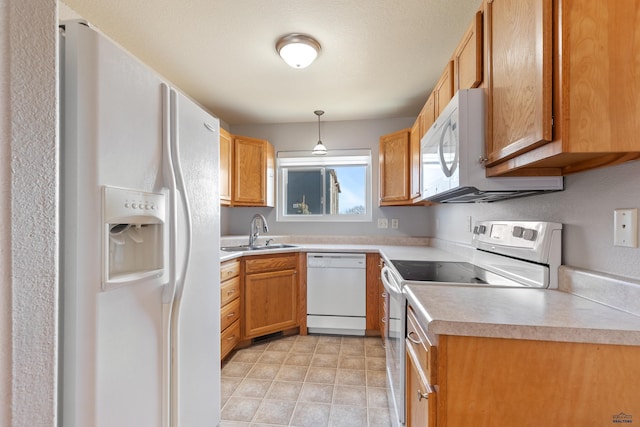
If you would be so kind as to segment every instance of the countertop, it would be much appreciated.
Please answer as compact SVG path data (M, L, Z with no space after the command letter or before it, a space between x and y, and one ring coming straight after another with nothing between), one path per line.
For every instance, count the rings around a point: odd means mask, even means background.
M431 339L435 339L439 335L455 335L502 338L607 344L640 345L640 317L575 295L556 290L525 288L492 288L476 287L408 285L405 289L407 300L415 309L417 317Z
M437 335L454 335L607 344L640 345L640 317L580 296L558 290L537 289L454 286L443 286L412 284L405 286L406 297L415 309L420 322L431 339L437 339ZM239 252L220 252L222 262L242 256L292 252L345 252L380 253L386 261L398 259L410 260L465 261L470 252L456 248L456 253L430 246L324 243L293 243L297 247Z

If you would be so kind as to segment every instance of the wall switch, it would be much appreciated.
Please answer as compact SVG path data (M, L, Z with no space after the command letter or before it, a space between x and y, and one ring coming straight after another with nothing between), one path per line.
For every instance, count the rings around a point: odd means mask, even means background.
M399 227L399 220L396 218L395 218L391 220L391 228L394 229L398 229Z
M388 228L388 219L386 218L378 218L377 228L383 228L385 229Z
M637 217L637 209L614 209L614 246L631 247L638 247L638 237L637 226L638 222Z

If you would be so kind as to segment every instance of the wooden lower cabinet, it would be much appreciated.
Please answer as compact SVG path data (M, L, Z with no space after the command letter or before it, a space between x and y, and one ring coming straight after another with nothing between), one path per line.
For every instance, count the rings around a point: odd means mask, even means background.
M224 359L234 348L240 340L240 329L241 307L240 291L241 287L240 280L240 260L232 260L221 263L220 274L220 333L221 345L220 347L221 359Z
M268 256L250 257L245 260L244 293L243 339L249 339L292 328L299 326L298 319L298 291L299 284L297 267L298 263L298 253Z

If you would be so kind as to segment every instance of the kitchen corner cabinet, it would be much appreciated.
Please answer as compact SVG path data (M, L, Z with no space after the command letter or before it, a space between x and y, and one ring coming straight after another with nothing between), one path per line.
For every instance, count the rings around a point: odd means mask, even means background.
M575 0L524 0L516 2L505 0L486 0L488 94L487 175L492 176L545 175L562 175L640 158L640 105L637 101L640 97L640 63L633 55L640 45L640 2L636 0L623 1Z
M230 206L232 198L232 137L225 129L220 128L220 132L219 143L220 147L219 154L219 180L220 204L224 206Z
M299 292L298 265L298 253L287 253L275 255L247 257L244 261L244 295L243 339L249 339L285 330L299 326L298 299Z
M366 336L373 336L379 335L380 327L380 293L379 288L381 285L380 277L381 271L381 258L379 254L375 253L367 253L366 256Z
M220 273L220 334L221 344L220 349L222 361L234 348L238 343L240 339L240 320L241 316L240 309L240 261L236 260L231 260L221 264Z
M266 140L233 135L233 177L232 206L275 207L275 151L273 146Z

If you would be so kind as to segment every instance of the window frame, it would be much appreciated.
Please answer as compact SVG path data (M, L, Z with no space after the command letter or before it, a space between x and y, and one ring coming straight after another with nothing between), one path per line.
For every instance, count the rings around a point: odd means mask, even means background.
M353 150L330 150L326 156L315 156L306 151L278 151L277 156L276 168L277 174L277 184L276 205L277 212L276 221L281 222L327 222L332 223L347 222L371 222L373 217L372 212L372 158L370 149L357 149ZM350 215L344 214L330 214L290 215L286 214L287 192L287 185L288 181L285 175L285 170L313 170L340 166L365 166L365 214ZM323 200L323 212L326 212L326 204Z

